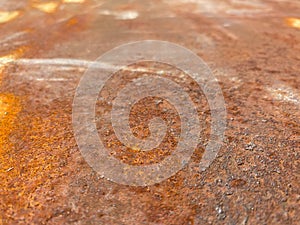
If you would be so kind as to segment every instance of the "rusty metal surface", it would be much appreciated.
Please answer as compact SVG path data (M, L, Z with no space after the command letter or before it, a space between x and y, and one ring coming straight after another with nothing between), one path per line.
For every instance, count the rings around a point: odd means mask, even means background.
M37 1L0 0L0 160L0 224L248 224L299 224L300 186L299 140L300 98L300 2L292 0L246 0L197 0L109 1L83 0ZM208 130L203 129L203 140L186 166L174 176L156 185L144 187L131 187L110 182L93 171L81 156L74 137L72 125L72 102L76 87L85 70L97 57L114 47L128 42L148 39L164 40L177 43L190 49L204 59L218 79L225 99L227 110L227 127L225 140L216 159L206 171L199 171L198 164L203 153ZM170 136L163 148L154 154L140 154L134 148L125 152L120 148L111 128L102 120L97 124L99 133L117 158L131 164L154 163L172 152L173 140ZM147 136L148 129L144 130L149 115L142 110L154 104L157 99L148 99L149 102L137 104L131 122L140 137ZM125 79L127 71L121 71L119 78L111 81L111 87L99 94L110 99L109 93L118 89L118 79ZM209 123L209 111L206 101L197 103L202 110L199 114L205 127ZM179 80L183 86L187 86L196 97L202 94L191 81ZM100 114L110 107L99 102L97 110ZM152 68L149 64L132 65L132 72L136 68ZM174 129L178 126L175 113L164 117L175 120ZM161 106L172 109L167 103L161 102ZM160 116L160 111L153 109L152 113ZM131 72L128 76L137 77L138 73ZM168 68L176 75L176 70Z

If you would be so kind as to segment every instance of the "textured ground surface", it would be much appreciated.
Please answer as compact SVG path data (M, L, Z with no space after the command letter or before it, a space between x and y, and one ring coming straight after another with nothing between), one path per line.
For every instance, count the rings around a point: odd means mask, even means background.
M300 145L299 141L300 129L300 2L296 0L197 0L107 1L85 0L38 1L0 0L0 189L0 224L198 224L297 224L300 220ZM216 159L205 172L198 171L198 164L202 156L209 132L210 115L206 100L198 102L199 116L205 126L201 141L190 162L178 173L162 183L147 187L132 187L116 184L97 175L84 160L76 144L72 128L72 102L76 87L88 65L100 55L114 47L127 42L148 39L166 40L185 46L203 58L218 79L226 102L228 122L225 141ZM114 156L127 163L136 165L157 162L171 153L176 139L170 133L161 149L149 154L142 154L133 149L122 148L106 120L100 119L98 125L99 134ZM174 135L178 135L178 119L171 105L159 99L149 98L135 106L130 122L138 137L148 136L147 121L150 117L147 108L155 115L173 121ZM122 83L140 75L135 69L142 68L152 74L157 68L167 70L173 77L179 72L165 65L137 64L120 73L100 95L109 100ZM178 83L188 88L193 99L201 99L202 93L193 83L179 76ZM110 109L110 105L100 101L97 108L98 116ZM165 106L170 112L162 111Z

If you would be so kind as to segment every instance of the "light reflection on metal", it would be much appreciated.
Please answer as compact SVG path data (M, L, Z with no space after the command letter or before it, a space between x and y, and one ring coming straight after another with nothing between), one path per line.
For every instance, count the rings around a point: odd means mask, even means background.
M46 13L54 13L56 10L59 4L60 3L54 2L49 2L45 3L36 3L31 6L37 9Z
M83 3L86 1L84 0L63 0L64 3Z
M20 12L18 11L10 11L12 12L6 11L0 11L0 24L3 23L9 22L10 21L16 18L20 15Z
M287 18L286 21L289 26L300 29L300 18Z
M297 94L297 90L295 90L291 87L284 85L275 85L277 86L269 87L267 89L274 99L280 101L284 101L293 103L297 105L299 105L300 103L300 97L298 92Z
M20 48L14 51L7 55L3 56L0 57L0 67L2 64L2 66L14 61L15 60L21 56L23 55L24 51L24 47L23 47L21 48Z
M8 64L15 61L16 59L20 58L23 54L25 50L25 48L23 47L20 48L14 51L7 55L1 56L0 59L0 83L1 85L2 77L2 73L7 65Z
M99 12L101 13L100 14L108 16L113 16L117 19L120 20L131 20L136 19L139 15L139 13L135 11L130 10L128 11L120 11L122 12L107 10L103 10Z

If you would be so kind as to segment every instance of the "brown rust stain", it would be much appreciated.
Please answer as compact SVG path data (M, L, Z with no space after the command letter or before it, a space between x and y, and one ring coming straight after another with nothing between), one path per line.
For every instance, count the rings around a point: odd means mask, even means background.
M174 107L169 102L157 97L149 97L139 100L131 109L129 123L133 135L140 139L145 139L150 136L150 131L148 125L149 121L156 116L162 118L169 127L164 138L161 142L159 146L149 151L144 151L137 146L133 146L127 147L119 140L115 134L112 123L106 123L109 119L107 116L112 109L109 102L112 102L116 94L115 90L118 89L135 78L143 75L147 73L148 76L152 76L158 73L158 71L165 71L165 76L181 85L186 86L194 91L192 99L203 99L196 104L199 115L203 109L207 107L205 98L195 82L186 75L182 71L165 64L150 62L141 62L131 65L126 69L116 73L106 84L99 96L102 100L97 102L96 114L98 119L97 126L99 135L103 142L105 147L109 150L111 155L124 163L132 165L148 165L160 162L170 155L175 151L180 139L180 133L181 121ZM210 129L204 121L210 117L205 114L201 115L203 129L200 133L205 137L209 135ZM136 68L140 69L147 72L136 72ZM201 155L202 151L196 151ZM123 77L126 73L126 78Z
M245 185L246 185L247 182L245 180L238 178L237 179L233 179L230 183L231 186L236 188L237 187L241 187Z

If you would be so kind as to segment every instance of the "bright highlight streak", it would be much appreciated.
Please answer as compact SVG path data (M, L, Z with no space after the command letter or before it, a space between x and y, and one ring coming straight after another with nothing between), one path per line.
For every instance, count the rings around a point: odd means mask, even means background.
M286 21L289 26L300 29L300 19L298 18L287 18Z
M4 11L0 11L0 24L3 23L9 22L10 21L16 18L20 15L20 12L18 11L10 11L12 12Z
M54 13L56 10L58 6L58 3L54 2L50 2L46 3L38 3L31 5L35 8L46 13Z
M84 0L63 0L64 3L83 3L86 1Z

